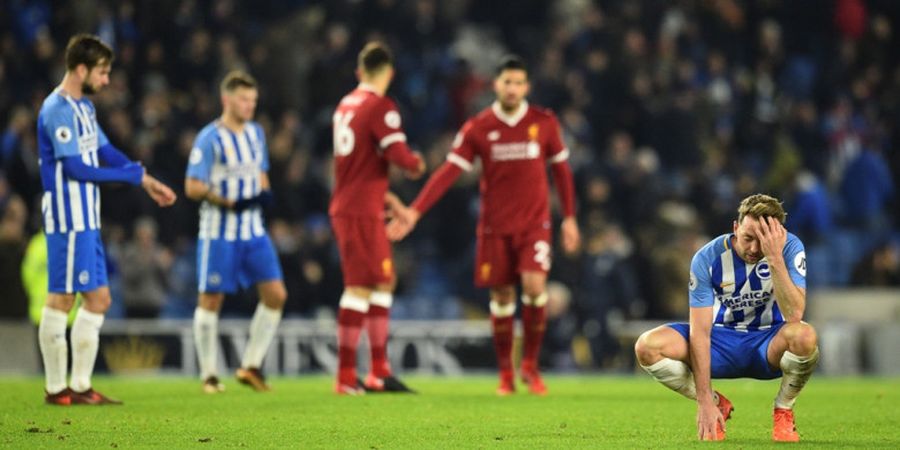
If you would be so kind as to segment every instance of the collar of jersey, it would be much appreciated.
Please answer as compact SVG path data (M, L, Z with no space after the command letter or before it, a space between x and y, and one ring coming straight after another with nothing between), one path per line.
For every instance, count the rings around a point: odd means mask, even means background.
M380 96L374 86L368 83L360 82L358 86L358 89L370 92Z
M491 107L494 114L499 120L511 127L515 127L524 117L528 110L528 102L523 99L517 111L510 115L505 114L503 111L499 101L494 101Z

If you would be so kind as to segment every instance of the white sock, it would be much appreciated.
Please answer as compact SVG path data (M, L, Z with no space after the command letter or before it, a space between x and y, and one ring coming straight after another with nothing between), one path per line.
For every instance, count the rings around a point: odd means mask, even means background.
M91 388L91 377L95 363L99 345L99 332L104 320L104 315L91 312L82 307L78 311L72 327L71 335L72 355L72 366L71 389L77 392L84 392Z
M683 362L667 358L664 358L650 366L640 366L657 381L669 388L692 400L696 400L696 387L693 375L689 365ZM713 400L717 402L716 394Z
M792 409L796 398L811 376L816 367L819 357L818 346L810 356L800 356L787 351L783 355L780 361L780 367L783 373L780 389L775 399L775 407L782 409Z
M68 314L64 312L45 306L42 312L42 317L39 327L39 345L42 355L45 374L45 388L48 393L53 394L60 392L67 387L66 379L68 359L68 351L65 333L67 325Z
M242 368L260 368L260 367L275 334L282 315L282 310L269 308L260 301L257 307L250 325L250 338L243 356L242 363Z
M218 313L198 307L195 309L193 326L194 330L194 340L199 362L201 379L205 380L209 377L216 376L217 370L218 336Z

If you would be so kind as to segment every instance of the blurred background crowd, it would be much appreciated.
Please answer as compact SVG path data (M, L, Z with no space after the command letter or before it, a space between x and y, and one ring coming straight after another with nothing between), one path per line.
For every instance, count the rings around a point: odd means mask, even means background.
M807 245L810 289L841 286L900 286L900 217L896 181L900 172L900 77L898 35L900 3L890 0L610 0L506 0L271 0L251 3L232 0L78 0L0 0L0 273L3 317L26 317L29 295L43 296L40 193L34 121L41 103L63 76L62 50L73 32L95 32L117 52L109 86L93 98L101 125L115 145L146 165L154 175L180 191L195 132L221 113L217 85L227 71L238 68L251 72L261 83L257 117L267 131L275 205L267 211L269 230L281 258L289 294L287 316L316 317L332 315L343 286L327 213L331 182L331 115L338 100L355 86L355 57L367 39L384 39L395 51L397 75L389 94L399 102L410 144L425 154L432 170L442 162L455 132L465 119L490 103L492 68L508 51L522 55L530 65L531 101L556 111L572 154L584 247L578 255L555 254L547 355L563 368L573 336L584 337L595 355L615 354L610 324L626 319L686 318L688 265L694 252L711 238L730 231L738 202L749 193L766 192L785 200L789 229ZM195 250L198 205L182 197L172 209L158 210L140 190L124 186L103 187L103 226L114 298L113 317L190 317L196 301ZM477 175L461 178L408 239L395 247L399 283L394 318L446 319L485 317L486 293L473 289L474 230L478 207ZM225 315L250 315L252 292L226 302ZM406 202L411 201L423 184L396 177L392 187Z

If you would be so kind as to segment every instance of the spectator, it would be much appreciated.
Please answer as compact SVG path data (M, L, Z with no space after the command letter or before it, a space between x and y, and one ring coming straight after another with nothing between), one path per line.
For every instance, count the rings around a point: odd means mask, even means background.
M134 234L132 241L126 244L122 252L120 261L122 288L122 300L125 306L127 318L156 318L165 302L167 289L167 279L166 275L173 262L173 258L170 252L157 243L157 224L152 218L144 217L135 221Z

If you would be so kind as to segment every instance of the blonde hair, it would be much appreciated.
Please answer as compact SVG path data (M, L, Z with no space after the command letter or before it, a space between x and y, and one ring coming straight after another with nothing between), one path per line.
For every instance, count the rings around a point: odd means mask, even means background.
M773 217L784 225L787 215L779 199L763 194L754 194L743 199L738 209L738 223L739 225L746 216L757 218Z
M257 89L257 81L248 73L239 70L235 70L228 73L224 78L220 85L220 89L221 93L232 93L239 87Z

